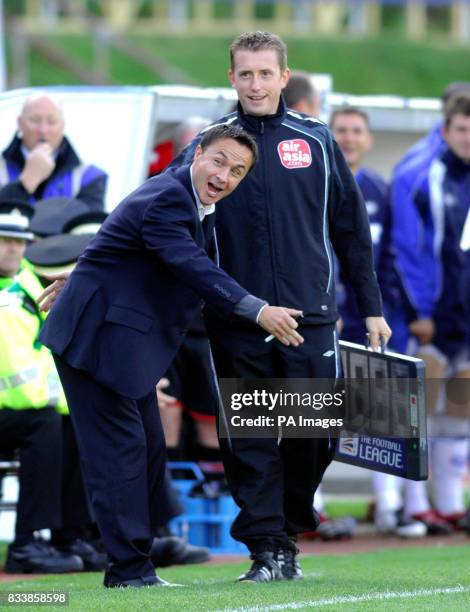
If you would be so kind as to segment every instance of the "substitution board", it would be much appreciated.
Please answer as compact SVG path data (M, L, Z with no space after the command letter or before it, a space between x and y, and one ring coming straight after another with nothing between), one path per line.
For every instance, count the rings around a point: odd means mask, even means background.
M347 428L342 430L336 445L335 460L414 480L426 480L428 475L425 392L425 366L423 360L391 352L374 352L358 344L342 341L340 343L346 389L346 399L344 409Z

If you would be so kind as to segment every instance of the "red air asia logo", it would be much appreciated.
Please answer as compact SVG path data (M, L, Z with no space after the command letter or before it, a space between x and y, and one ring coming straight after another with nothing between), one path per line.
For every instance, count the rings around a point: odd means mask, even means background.
M289 169L300 168L305 168L311 165L312 161L311 151L308 143L302 139L295 139L291 140L287 140L283 141L278 144L278 152L283 166Z

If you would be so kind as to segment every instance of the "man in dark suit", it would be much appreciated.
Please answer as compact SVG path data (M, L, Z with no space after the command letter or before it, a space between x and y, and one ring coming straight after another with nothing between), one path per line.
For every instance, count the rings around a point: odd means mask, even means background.
M251 295L220 269L207 255L209 228L201 223L219 200L232 192L256 162L257 148L252 138L241 129L225 125L210 129L196 149L192 165L171 170L148 181L128 197L112 212L86 250L62 290L44 326L41 339L53 352L76 430L85 480L98 525L110 560L104 579L105 586L148 586L167 584L155 575L149 553L164 495L165 444L156 403L155 385L170 364L203 300L221 315L227 317L242 316L260 325L286 345L298 346L304 340L295 330L300 311L271 306Z

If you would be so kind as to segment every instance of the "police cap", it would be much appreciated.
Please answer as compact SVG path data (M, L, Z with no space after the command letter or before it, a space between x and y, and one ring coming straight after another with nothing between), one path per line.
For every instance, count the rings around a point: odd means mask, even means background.
M30 220L34 213L33 207L21 201L6 198L0 200L0 236L17 238L27 240L33 240L33 235L30 229Z
M64 225L64 233L44 238L29 246L26 251L25 257L34 265L35 271L38 275L47 274L53 274L72 270L76 262L98 230L101 224L108 215L101 211L88 211L72 218Z
M25 257L33 264L35 273L39 275L46 274L54 274L72 270L81 254L83 253L93 236L91 235L81 235L61 234L54 236L50 236L40 240L28 246L25 253Z
M64 226L72 219L82 214L89 212L89 208L83 201L73 198L57 197L40 200L36 203L34 216L31 222L31 230L37 237L44 237L64 233Z

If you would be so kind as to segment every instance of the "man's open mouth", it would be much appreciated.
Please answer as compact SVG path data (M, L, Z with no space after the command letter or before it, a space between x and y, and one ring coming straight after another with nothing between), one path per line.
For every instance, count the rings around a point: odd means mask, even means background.
M208 193L213 197L218 195L223 189L220 187L209 181L208 184Z

